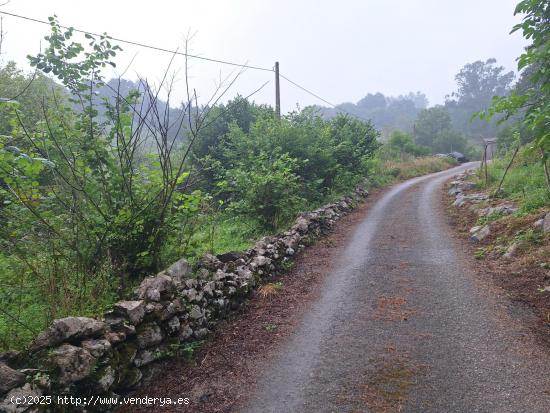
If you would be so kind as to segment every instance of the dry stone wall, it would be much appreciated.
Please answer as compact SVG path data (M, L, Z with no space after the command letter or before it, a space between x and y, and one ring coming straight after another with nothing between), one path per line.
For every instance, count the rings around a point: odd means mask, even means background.
M329 231L337 219L351 211L356 201L369 195L363 188L357 188L352 195L308 213L300 214L290 229L284 233L263 238L247 251L204 256L194 269L182 258L157 275L145 279L136 290L132 299L118 302L100 319L81 317L69 317L56 320L36 338L26 351L0 353L0 411L15 412L42 410L34 406L12 403L14 396L70 395L75 397L112 396L124 394L138 387L146 377L153 374L155 361L185 352L193 343L206 337L218 321L240 306L260 280L283 272L293 258L307 243ZM72 405L74 411L89 411L100 409Z

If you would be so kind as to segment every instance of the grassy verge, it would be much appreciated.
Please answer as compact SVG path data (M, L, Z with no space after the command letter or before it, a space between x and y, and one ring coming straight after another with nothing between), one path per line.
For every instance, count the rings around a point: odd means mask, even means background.
M374 173L370 176L370 181L373 186L379 187L391 184L400 181L431 173L442 171L458 164L453 158L445 157L427 156L418 158L408 157L400 160L390 159L385 160L375 159L373 162Z
M520 151L502 186L498 196L494 196L505 169L510 161L510 156L494 160L487 168L487 181L483 170L470 178L475 185L465 192L467 194L483 192L493 196L477 204L468 202L459 208L452 205L456 197L448 195L448 211L454 223L453 227L467 240L470 236L470 229L475 226L487 225L490 233L479 242L469 242L470 253L478 262L476 266L482 274L491 276L495 284L503 288L511 299L522 303L533 309L539 318L534 328L535 333L545 342L550 345L550 292L550 249L550 234L544 233L540 225L541 220L550 210L550 195L547 190L543 169L539 160L526 149ZM508 215L504 213L492 213L486 216L477 212L481 209L498 206L504 204L513 204L518 208L516 212Z
M497 195L497 198L509 200L514 202L518 205L520 214L527 214L549 205L550 205L550 193L546 186L544 172L537 155L533 153L527 148L523 148L518 153L513 163L506 176L501 189ZM487 169L487 181L484 173L481 169L473 181L482 189L494 194L509 162L511 158L511 154L498 158L489 163Z
M224 214L220 214L208 225L202 226L193 236L190 243L193 247L192 257L199 257L209 252L217 254L233 251L243 250L253 245L256 240L262 236L270 235L255 222L249 219ZM429 156L420 158L410 158L403 160L374 160L372 167L373 171L367 180L367 184L370 188L390 185L399 181L427 174L444 170L456 165L454 159ZM310 205L309 209L311 210L333 201L346 194L345 192L329 193L321 202ZM288 227L281 227L279 231L284 231Z

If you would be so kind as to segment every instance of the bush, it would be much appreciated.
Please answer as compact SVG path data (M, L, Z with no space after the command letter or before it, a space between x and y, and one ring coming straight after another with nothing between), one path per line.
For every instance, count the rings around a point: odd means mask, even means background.
M301 189L300 178L295 172L297 168L298 161L287 154L273 154L269 155L265 152L261 152L252 159L242 159L232 168L226 172L225 179L218 184L221 190L230 195L230 205L229 210L243 215L257 219L264 228L273 229L290 221L298 209L303 206L305 199L300 196Z
M401 131L393 131L387 143L387 151L390 156L399 157L403 154L408 154L416 156L424 156L430 154L431 152L430 148L423 146L415 144L411 135Z
M369 160L373 158L379 145L377 141L378 132L368 123L342 116L326 122L309 109L292 113L279 120L270 115L262 116L250 124L248 132L234 122L216 148L212 148L212 152L198 161L198 166L209 171L202 176L211 182L203 182L204 188L216 186L215 198L224 203L225 208L238 214L257 217L261 226L267 230L284 226L295 213L306 204L318 205L330 196L343 192L355 185L368 174Z

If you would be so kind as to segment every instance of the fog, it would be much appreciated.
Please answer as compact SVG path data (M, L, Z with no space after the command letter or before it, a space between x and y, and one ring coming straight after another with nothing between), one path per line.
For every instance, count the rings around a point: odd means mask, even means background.
M519 34L508 34L519 18L513 16L515 0L466 0L460 1L436 0L292 1L214 0L169 2L115 1L100 0L86 3L64 0L12 0L0 10L44 20L56 13L61 24L95 32L107 32L111 36L166 48L183 50L184 39L191 33L190 52L208 57L270 68L278 60L284 75L333 103L356 102L368 93L383 92L387 97L419 91L427 95L430 105L441 103L455 88L454 76L464 64L493 57L508 70L515 70L515 58L521 53L524 42ZM47 26L7 16L3 20L5 35L2 58L26 65L26 54L35 54L40 50L41 40L50 30ZM124 51L117 58L118 70L110 75L120 74L131 63L124 77L135 79L140 76L158 81L171 58L170 54L122 44ZM191 79L203 102L212 92L218 80L235 72L234 67L192 59L190 63ZM273 73L247 69L226 96L247 95L266 82L271 82L253 97L256 102L274 104ZM287 111L299 106L324 103L282 80L282 110ZM177 70L175 98L183 98L183 57L177 57L172 70Z

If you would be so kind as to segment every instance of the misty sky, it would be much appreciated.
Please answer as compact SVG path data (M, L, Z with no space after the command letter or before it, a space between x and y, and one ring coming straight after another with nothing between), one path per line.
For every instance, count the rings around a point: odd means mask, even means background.
M112 36L172 49L181 48L187 32L194 33L190 53L270 68L278 59L282 73L333 103L348 101L356 102L367 93L381 92L387 95L398 95L413 91L423 91L428 96L431 105L443 102L445 95L455 90L454 76L465 63L495 57L498 63L511 70L516 68L515 60L525 44L519 32L509 36L510 28L521 19L512 15L517 0L259 0L129 1L11 0L2 10L44 20L56 13L62 24L96 32L106 32ZM48 27L5 16L3 58L25 64L27 54L36 54L40 48L40 41L49 31ZM159 80L171 55L121 44L124 51L117 60L119 72L133 60L126 77L134 79L139 75L155 81ZM192 86L197 90L203 102L213 91L218 78L228 75L235 69L193 59L190 64ZM236 94L247 95L267 81L272 81L252 99L258 102L274 104L274 85L272 73L247 70L229 92L229 98ZM284 111L300 106L321 102L282 81L282 103ZM175 97L184 97L183 70L176 73ZM183 58L176 58L173 69L181 69L184 63Z

